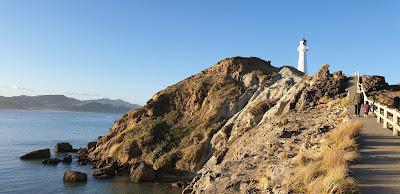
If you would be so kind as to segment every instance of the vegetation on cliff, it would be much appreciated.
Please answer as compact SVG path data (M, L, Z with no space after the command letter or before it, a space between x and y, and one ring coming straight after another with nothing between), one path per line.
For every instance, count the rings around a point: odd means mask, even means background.
M222 60L212 67L205 70L157 93L151 98L143 108L131 111L118 120L108 134L98 141L98 147L89 154L93 160L100 161L110 158L120 163L134 163L139 160L150 164L159 173L168 172L166 173L194 172L201 168L206 161L206 151L211 138L231 117L245 106L259 86L267 81L280 70L271 66L270 62L253 57L249 58L235 57Z

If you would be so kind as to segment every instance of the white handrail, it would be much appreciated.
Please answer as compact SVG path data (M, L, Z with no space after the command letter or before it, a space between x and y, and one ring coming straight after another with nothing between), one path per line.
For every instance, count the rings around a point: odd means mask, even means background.
M371 106L372 106L374 111L373 112L377 117L377 122L382 122L383 124L383 128L388 128L388 124L392 125L393 131L393 136L397 136L399 134L400 128L399 124L400 118L400 112L394 109L390 109L389 107L385 106L373 101L374 100L369 99L365 92L363 85L359 82L359 75L358 73L357 80L357 86L360 87L362 93L363 93L365 103L367 100ZM392 117L391 119L387 116L391 113ZM383 114L381 113L383 110Z

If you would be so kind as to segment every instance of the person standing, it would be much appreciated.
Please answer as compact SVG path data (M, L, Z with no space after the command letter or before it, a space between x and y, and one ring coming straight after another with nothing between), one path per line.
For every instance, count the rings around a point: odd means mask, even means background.
M370 110L370 106L368 101L366 101L364 105L364 117L367 117L369 113Z
M353 103L355 106L355 116L358 117L360 116L361 105L363 104L362 101L363 103L363 98L362 93L357 91L357 94L356 92L353 98Z

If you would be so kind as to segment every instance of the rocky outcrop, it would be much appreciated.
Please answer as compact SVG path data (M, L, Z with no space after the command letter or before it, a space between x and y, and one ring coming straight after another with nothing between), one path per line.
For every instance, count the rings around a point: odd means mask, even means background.
M80 148L80 150L79 148L77 152L78 160L78 164L83 165L88 165L86 164L90 163L90 161L88 157L88 150L85 148Z
M39 150L31 152L20 157L21 160L25 160L38 159L42 159L49 158L50 156L50 149L41 149L43 150Z
M280 76L274 83L279 84L279 88L273 84L262 89L267 94L269 89L278 88L282 93L275 99L269 99L266 108L258 112L258 117L263 117L255 122L249 122L250 116L242 116L253 108L254 104L262 104L265 99L260 93L256 96L219 131L213 137L211 143L211 157L183 193L287 193L283 187L283 176L290 171L295 158L303 147L313 147L317 149L322 137L327 132L345 119L343 114L347 107L342 107L338 101L346 97L347 78L340 72L330 73L328 69L329 65L324 65L315 76L302 79L297 75ZM321 103L321 98L329 98L329 102ZM294 78L290 81L284 80Z
M396 85L388 86L390 85L386 82L384 77L382 76L372 75L363 75L365 76L361 76L364 89L366 92L369 98L381 104L389 107L392 108L400 109L400 87Z
M177 177L189 179L194 178L184 192L189 193L254 193L285 192L275 186L282 186L282 182L277 179L290 170L293 160L299 153L302 147L317 149L322 137L344 119L344 109L340 100L346 98L347 79L341 72L329 73L329 65L324 65L314 77L305 76L300 72L290 67L276 68L271 66L269 62L256 58L235 57L226 59L196 75L190 77L155 94L143 108L130 111L115 123L108 133L97 141L96 147L88 150L88 159L95 164L94 177L106 178L119 174L129 174L133 182L150 181L163 181L165 177Z
M361 79L365 92L368 93L375 91L386 89L389 87L388 83L386 83L385 78L386 77L374 75L363 75L365 76L361 76Z
M155 180L155 172L152 166L147 164L143 162L139 163L141 164L135 165L133 166L130 173L130 177L133 182L150 182Z
M297 83L302 80L302 73L292 68L286 67L281 70L276 75L262 86L258 88L257 92L252 97L248 104L239 112L233 116L211 140L211 153L213 153L217 164L222 159L225 154L225 147L230 143L258 124L262 119L264 114L269 110Z
M55 147L55 152L61 153L72 152L74 151L72 145L68 143L57 143Z
M97 142L95 141L91 142L90 141L87 145L87 149L89 150L94 149L96 148Z
M109 163L105 163L104 167L103 165L96 166L98 167L93 171L93 176L100 179L105 179L110 178L116 174L117 167L118 167L117 163L113 162L107 162Z
M127 164L132 165L139 160L150 165L159 174L177 174L194 172L201 168L208 159L208 152L211 139L216 132L234 115L243 109L258 90L260 86L264 86L280 69L271 66L270 62L254 57L249 58L235 57L223 60L198 74L190 77L155 94L143 108L132 110L117 121L107 135L98 140L96 148L89 153L89 158L96 163L101 163L110 157L119 164ZM280 94L271 92L271 96ZM262 107L269 106L266 102Z
M69 170L68 170L64 173L63 180L65 182L70 183L83 182L87 182L87 174L82 172L75 171Z

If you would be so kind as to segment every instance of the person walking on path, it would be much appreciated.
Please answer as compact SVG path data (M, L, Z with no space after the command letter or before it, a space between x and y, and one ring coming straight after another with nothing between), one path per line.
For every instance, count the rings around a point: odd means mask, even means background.
M368 101L366 101L363 108L364 108L364 117L367 117L369 113L370 109L370 106Z
M363 104L363 97L362 93L357 91L358 92L354 95L353 100L354 101L352 101L355 106L355 116L358 117L360 116L361 105Z

